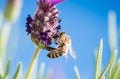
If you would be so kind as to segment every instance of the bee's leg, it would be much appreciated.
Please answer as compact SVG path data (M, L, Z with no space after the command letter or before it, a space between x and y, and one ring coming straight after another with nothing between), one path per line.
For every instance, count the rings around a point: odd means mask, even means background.
M55 42L56 45L59 45L57 44L59 43Z
M52 39L52 43L54 41L55 44L58 45L57 41L58 39L58 35L55 35Z
M53 47L46 47L45 49L49 51L56 49Z
M53 38L55 41L58 37L58 34L57 34L53 36Z
M55 42L56 45L58 43L56 42L58 38L56 34L52 39L51 42Z
M55 44L58 45L58 40L55 40Z

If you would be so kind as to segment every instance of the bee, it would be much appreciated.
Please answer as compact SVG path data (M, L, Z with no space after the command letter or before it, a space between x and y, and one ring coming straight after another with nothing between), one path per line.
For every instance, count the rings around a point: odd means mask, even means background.
M70 53L71 57L72 56L75 60L77 56L74 50L73 51L71 40L69 36L63 31L61 32L60 32L56 35L53 37L53 41L55 41L57 45L56 48L50 47L46 47L47 50L50 51L47 56L50 58L57 58L63 56L65 56L67 58L68 57L68 53Z

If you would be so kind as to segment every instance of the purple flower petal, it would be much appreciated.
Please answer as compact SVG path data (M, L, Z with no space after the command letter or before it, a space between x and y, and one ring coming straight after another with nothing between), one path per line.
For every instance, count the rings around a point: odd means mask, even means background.
M33 20L29 14L27 18L28 19L26 19L28 24L32 24L31 23Z
M27 30L26 28L26 32L28 32L28 34L31 33L32 27L28 24L26 24Z
M47 0L46 1L51 3L49 4L55 5L59 3L65 1L63 0Z

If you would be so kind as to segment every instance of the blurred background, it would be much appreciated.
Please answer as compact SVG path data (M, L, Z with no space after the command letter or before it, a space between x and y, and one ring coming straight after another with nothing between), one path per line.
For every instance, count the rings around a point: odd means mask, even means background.
M102 37L104 42L103 47L103 59L102 57L103 63L103 67L105 67L114 48L117 48L119 53L118 54L119 58L120 56L120 41L120 1L118 0L105 0L107 1L101 0L97 0L99 1L93 0L94 1L86 0L65 0L64 2L57 5L58 8L60 12L59 17L62 20L60 24L62 28L61 30L65 30L72 40L72 45L78 57L76 62L70 55L67 61L64 56L63 57L56 59L51 59L47 57L48 51L44 50L41 50L39 57L37 66L39 71L40 63L43 62L46 64L45 71L46 73L48 70L52 71L52 75L53 74L51 79L75 79L75 75L74 68L75 64L78 68L80 73L81 79L92 79L94 78L95 60L95 54L97 51L99 42ZM37 0L22 0L21 5L21 12L19 18L11 24L11 28L7 46L7 57L10 57L11 61L11 65L10 74L14 73L18 61L21 61L23 66L22 68L24 73L23 74L25 73L28 68L30 62L32 58L34 50L35 50L35 46L30 39L26 32L26 26L25 28L26 18L29 13L33 18L35 12L37 8L36 4ZM6 4L6 0L0 0L0 19L2 19L2 13L4 13L5 6ZM1 26L4 27L5 20L3 18Z

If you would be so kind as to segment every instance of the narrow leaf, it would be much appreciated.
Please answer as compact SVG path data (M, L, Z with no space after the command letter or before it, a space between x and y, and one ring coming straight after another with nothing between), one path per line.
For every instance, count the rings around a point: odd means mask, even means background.
M80 76L77 66L74 66L74 70L76 74L76 79L80 79Z
M103 44L103 39L101 39L100 42L97 55L96 64L95 75L95 79L98 79L99 76L101 71L100 72L101 68L102 56Z
M114 70L114 71L111 76L111 79L119 79L120 77L120 58L119 60Z
M99 75L99 79L103 79L102 78L108 70L109 69L111 65L113 65L115 58L116 60L117 54L117 50L113 50L115 51L113 52L111 57L107 65L103 71L102 72L100 76Z
M111 79L111 75L113 68L113 67L115 63L116 57L113 61L112 65L111 63L109 70L108 68L108 79ZM117 50L116 49L116 51L117 51Z
M17 79L18 76L20 71L21 66L21 62L19 62L17 68L17 69L14 75L13 79Z
M0 72L0 79L2 79L2 74Z
M22 68L22 62L20 62L21 66L20 67L19 76L18 74L17 79L24 79L24 74Z
M8 79L9 72L10 68L10 60L9 58L6 66L6 69L4 75L4 79Z

